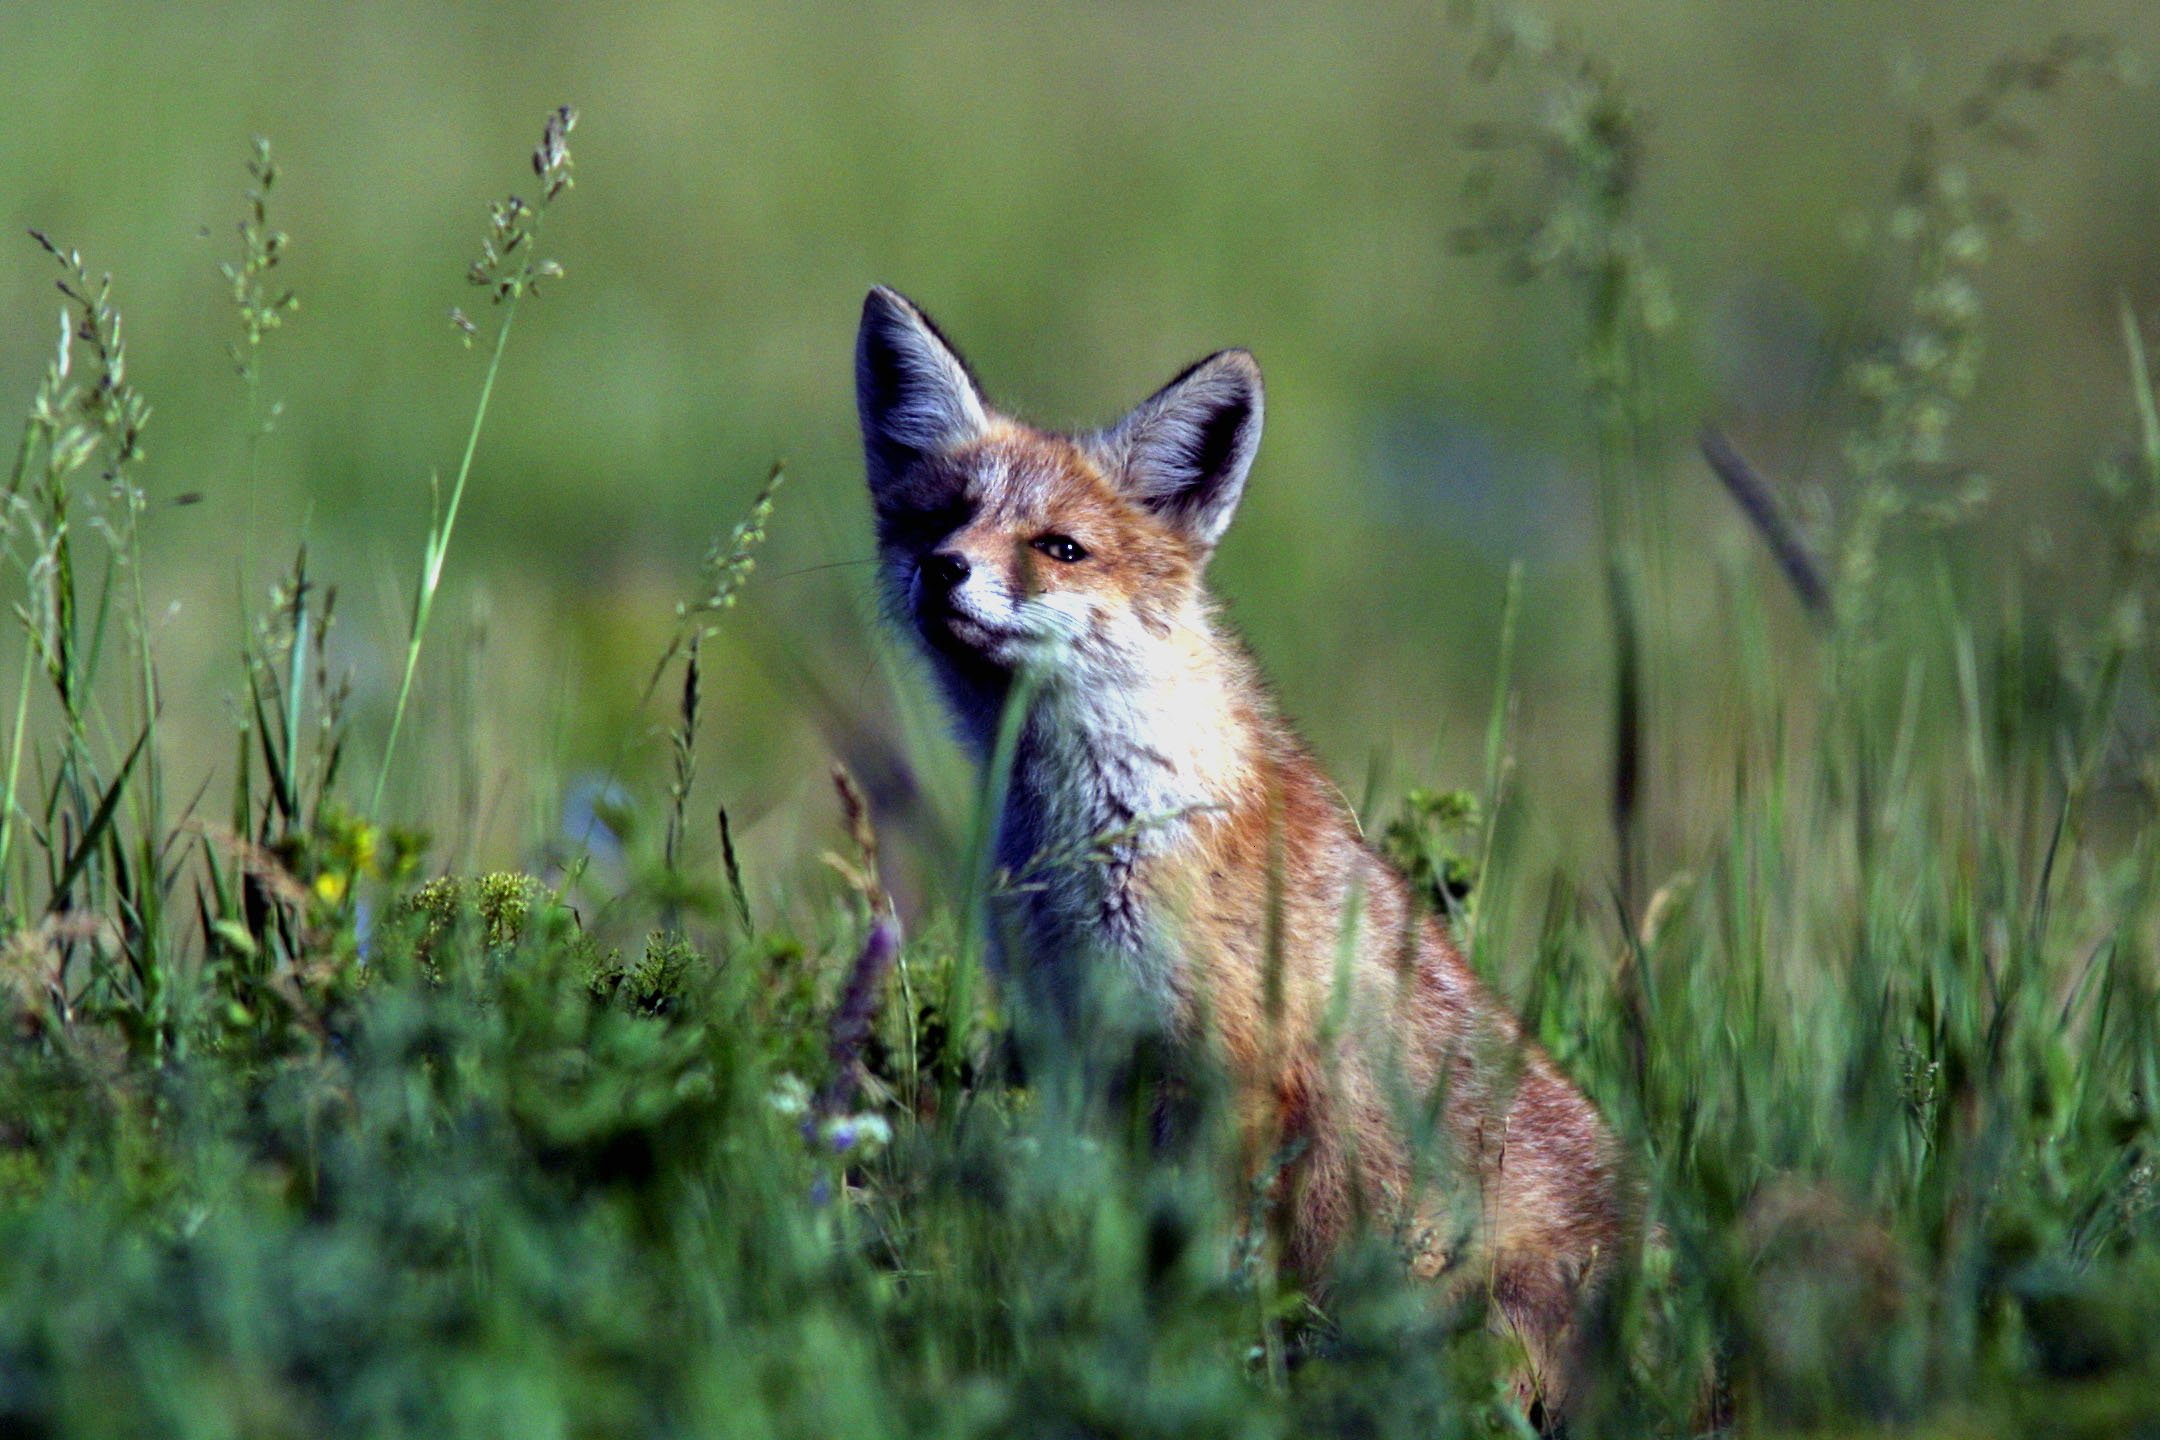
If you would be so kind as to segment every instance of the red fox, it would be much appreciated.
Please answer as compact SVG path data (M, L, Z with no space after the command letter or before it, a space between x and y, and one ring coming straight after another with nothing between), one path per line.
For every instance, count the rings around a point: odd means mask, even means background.
M1395 1227L1412 1273L1450 1287L1479 1287L1529 1356L1523 1386L1553 1414L1573 1380L1583 1309L1636 1234L1619 1148L1594 1109L1482 984L1406 880L1366 844L1348 807L1284 719L1203 586L1203 573L1237 506L1261 438L1264 388L1253 356L1233 348L1198 361L1108 429L1067 436L1035 428L993 409L968 365L922 311L891 289L875 288L865 300L857 346L858 401L886 602L925 648L966 743L987 763L1016 675L1033 685L1012 753L996 858L1013 875L1011 929L1028 967L1059 988L1075 966L1117 966L1177 1042L1206 1047L1226 1072L1248 1173L1275 1177L1286 1265L1315 1285L1360 1211ZM1437 1094L1448 1174L1419 1187L1402 1118Z

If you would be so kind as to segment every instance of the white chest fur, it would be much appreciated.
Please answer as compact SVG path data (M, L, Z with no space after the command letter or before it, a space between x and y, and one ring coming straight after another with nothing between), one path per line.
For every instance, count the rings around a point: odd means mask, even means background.
M1175 919L1147 885L1148 860L1193 842L1193 826L1231 799L1245 769L1240 752L1243 727L1234 722L1227 690L1215 668L1183 647L1164 643L1156 665L1128 668L1111 683L1054 677L1040 691L1023 732L1001 829L999 859L1028 942L1057 963L1087 952L1117 956L1148 991L1166 990L1175 946Z

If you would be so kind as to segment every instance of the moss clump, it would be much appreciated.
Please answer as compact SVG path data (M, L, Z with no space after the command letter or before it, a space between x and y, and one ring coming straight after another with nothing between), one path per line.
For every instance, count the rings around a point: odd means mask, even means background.
M471 877L443 877L426 884L402 901L391 924L406 935L402 948L427 977L439 981L445 974L443 959L455 953L496 960L528 944L558 948L595 972L615 962L615 955L584 936L574 911L560 903L546 884L526 873L502 871Z
M1413 788L1405 798L1403 813L1387 825L1378 842L1383 855L1415 885L1435 911L1445 915L1465 906L1476 886L1480 870L1476 847L1483 828L1482 808L1475 794L1461 790L1440 792Z
M656 931L648 936L642 953L636 960L624 961L618 951L610 950L595 959L587 984L595 996L615 1002L642 1013L658 1015L672 1011L680 1003L697 968L705 964L705 957L678 932Z
M471 878L442 877L423 886L405 902L410 912L422 919L423 926L416 938L417 947L424 951L433 950L446 935L469 920L478 923L477 937L486 950L513 947L522 936L534 910L551 904L551 893L535 877L517 872L494 872Z

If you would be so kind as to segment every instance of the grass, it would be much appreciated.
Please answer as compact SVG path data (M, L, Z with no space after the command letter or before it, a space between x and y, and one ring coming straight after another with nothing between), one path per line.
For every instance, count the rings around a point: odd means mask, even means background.
M130 383L111 288L56 245L68 334L34 399L7 498L25 638L0 835L0 1431L25 1434L1510 1435L1526 1430L1503 1396L1507 1356L1474 1313L1442 1313L1407 1279L1383 1234L1348 1248L1322 1298L1271 1265L1263 1189L1230 1168L1206 1066L1187 1067L1199 1123L1166 1143L1129 1092L1078 1103L1013 1067L1015 1017L979 973L994 765L949 888L900 937L868 802L841 774L830 884L761 917L743 875L789 872L793 857L692 844L705 659L773 518L778 471L711 561L646 692L680 667L666 778L595 820L628 848L619 883L573 852L544 873L428 877L426 840L352 795L343 684L325 659L337 602L301 547L243 648L230 806L166 794L158 725L162 696L132 477L149 411ZM1913 334L1975 317L1941 310L1963 203L1930 150L1909 174L1916 305L1856 373L1853 510L1810 535L1729 446L1719 468L1777 555L1723 574L1716 660L1744 680L1737 697L1701 696L1668 651L1647 456L1657 445L1652 274L1609 167L1639 137L1602 121L1538 152L1573 248L1616 617L1614 877L1531 870L1510 705L1516 582L1477 795L1369 796L1367 820L1636 1149L1665 1235L1615 1295L1582 1434L2132 1434L2160 1428L2160 973L2160 761L2134 720L2155 692L2153 535L2160 532L2160 448L2141 327L2122 327L2136 431L2099 461L2094 497L2121 520L2103 611L2050 613L1965 576L1927 495L1970 377L1925 367ZM478 277L503 304L460 464L413 589L397 712L403 715L512 320L542 271L531 236L570 165L561 111L534 161L544 201L498 205ZM1671 776L1626 757L1686 704L1730 711L1698 766L1730 777L1724 804L1686 849L1660 841ZM1506 53L1579 102L1557 122L1626 115L1610 75L1515 34ZM1805 573L1831 595L1812 667L1781 666L1768 617L1787 578ZM238 277L251 448L265 421L258 357L286 303L244 259ZM271 254L265 149L243 223L249 258ZM2048 69L2046 56L1990 80L2000 101ZM1118 1069L1154 1073L1143 1032Z

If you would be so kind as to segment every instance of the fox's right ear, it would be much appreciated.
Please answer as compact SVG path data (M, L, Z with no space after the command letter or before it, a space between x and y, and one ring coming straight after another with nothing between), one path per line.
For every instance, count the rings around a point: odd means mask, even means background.
M896 291L881 286L871 289L864 303L856 352L857 399L870 489L880 499L919 459L954 447L980 435L988 426L988 410L975 377L962 357L921 310Z
M1223 535L1236 508L1260 442L1264 411L1263 386L1257 363L1245 349L1219 351L1188 368L1096 440L1099 450L1131 496L1203 547L1211 550Z

